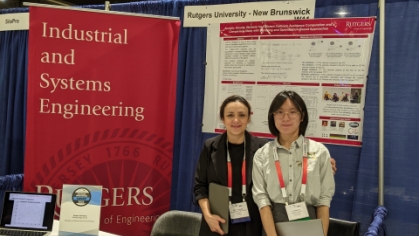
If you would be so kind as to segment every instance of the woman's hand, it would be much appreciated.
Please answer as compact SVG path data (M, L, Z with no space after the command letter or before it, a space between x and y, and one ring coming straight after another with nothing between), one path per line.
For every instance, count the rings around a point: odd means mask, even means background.
M199 200L198 201L199 205L200 205L203 216L211 231L217 233L221 235L223 235L225 234L221 228L220 225L220 223L225 223L226 221L219 216L217 215L211 214L210 209L209 202L208 198L204 198Z
M204 215L204 218L208 225L211 231L217 233L221 235L223 235L225 234L221 228L220 225L220 223L225 223L226 221L219 216L218 215L208 214L209 215Z
M333 174L335 174L337 170L336 164L336 160L334 158L330 158L331 163L333 172Z

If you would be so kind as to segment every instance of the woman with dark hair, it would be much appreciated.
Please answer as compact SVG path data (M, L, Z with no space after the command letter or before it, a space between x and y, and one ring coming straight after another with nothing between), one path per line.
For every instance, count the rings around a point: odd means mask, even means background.
M307 109L303 100L297 93L290 91L282 91L274 98L269 109L268 120L269 130L277 138L266 144L255 153L252 173L253 181L252 191L254 200L259 209L264 230L267 235L276 235L275 223L304 218L316 218L322 220L324 234L326 235L329 223L329 209L331 200L335 190L335 186L329 151L324 145L304 137L309 119ZM307 214L299 215L295 214L294 208L306 209Z
M253 236L258 236L262 234L262 224L258 208L253 200L251 192L252 188L252 175L253 157L256 151L265 144L268 140L258 138L251 135L245 130L250 121L251 108L249 103L241 96L234 95L225 99L220 108L219 116L225 126L226 132L213 138L206 140L203 148L196 168L194 190L195 199L201 209L203 217L200 229L200 235L225 235L220 227L220 223L225 223L225 219L211 213L208 199L209 193L209 184L212 183L228 186L228 179L232 178L231 195L230 199L232 204L241 203L245 200L248 211L251 220L247 222L233 224L229 220L229 230L228 235ZM228 166L231 166L231 174L228 170ZM332 167L336 170L334 161ZM242 178L245 183L242 187Z
M224 223L226 219L223 219L217 215L211 214L208 198L209 183L216 183L224 186L228 185L228 177L232 178L232 187L231 204L242 203L244 198L247 205L250 221L242 223L233 224L229 221L229 230L228 235L252 236L262 235L262 226L258 208L252 198L251 189L253 156L256 151L265 144L268 140L256 138L250 135L246 130L247 126L250 121L251 108L249 103L241 96L233 95L224 100L220 108L220 118L225 125L226 133L206 140L200 156L195 175L195 181L194 190L195 198L201 209L203 216L199 235L225 235L220 227L220 223ZM242 178L246 179L246 186L242 189ZM232 173L229 173L227 166L232 166ZM245 175L242 174L242 167L245 167Z

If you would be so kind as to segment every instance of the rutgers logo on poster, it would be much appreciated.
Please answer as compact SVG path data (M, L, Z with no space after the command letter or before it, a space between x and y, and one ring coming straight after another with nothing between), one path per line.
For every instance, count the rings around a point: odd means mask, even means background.
M170 199L176 84L177 50L180 21L172 19L143 17L126 14L122 15L93 11L70 10L57 8L30 7L29 56L25 167L24 191L53 192L60 196L63 184L83 184L103 186L103 191L100 230L123 235L145 235L150 233L153 224L160 215L169 209ZM55 210L59 216L60 203L60 199Z

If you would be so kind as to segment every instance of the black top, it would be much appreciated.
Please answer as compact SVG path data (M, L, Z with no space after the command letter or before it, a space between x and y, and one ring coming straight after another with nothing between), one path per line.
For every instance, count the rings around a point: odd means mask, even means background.
M206 140L202 149L199 160L197 164L195 175L194 193L195 197L195 204L199 199L208 198L208 189L210 183L216 183L227 187L227 136L225 132L224 134ZM247 190L246 200L251 220L250 222L238 224L229 224L229 235L258 236L262 234L262 225L258 208L253 200L251 191L252 185L252 176L253 156L258 149L268 142L266 139L262 139L251 136L248 132L245 132L246 154L246 192ZM231 153L236 153L232 157L233 181L233 202L242 202L241 181L241 168L243 157L243 147L239 148L241 153L237 154L235 150ZM209 227L204 218L202 218L199 236L216 236L217 234L210 231ZM228 148L234 149L234 145ZM244 231L241 227L245 227ZM241 228L236 230L236 227Z
M228 150L230 155L232 167L233 186L232 187L232 200L231 198L232 203L238 203L243 201L242 196L242 173L241 173L243 161L244 151L244 143L240 144L234 144L228 143Z
M232 176L233 180L232 187L232 200L231 198L232 203L238 203L243 201L242 192L242 169L244 150L244 143L240 144L234 144L228 143L228 150L230 154L231 161L232 167ZM246 223L231 224L231 220L229 223L229 231L228 236L237 236L246 235Z

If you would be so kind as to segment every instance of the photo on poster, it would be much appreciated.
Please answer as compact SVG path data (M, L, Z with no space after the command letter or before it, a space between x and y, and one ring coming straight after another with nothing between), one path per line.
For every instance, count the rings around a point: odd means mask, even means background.
M348 88L334 87L323 87L323 99L324 101L339 102L349 102L350 100L351 93L352 89Z
M359 88L355 89L351 89L351 98L350 102L353 103L360 103L361 101L361 89L357 89Z

